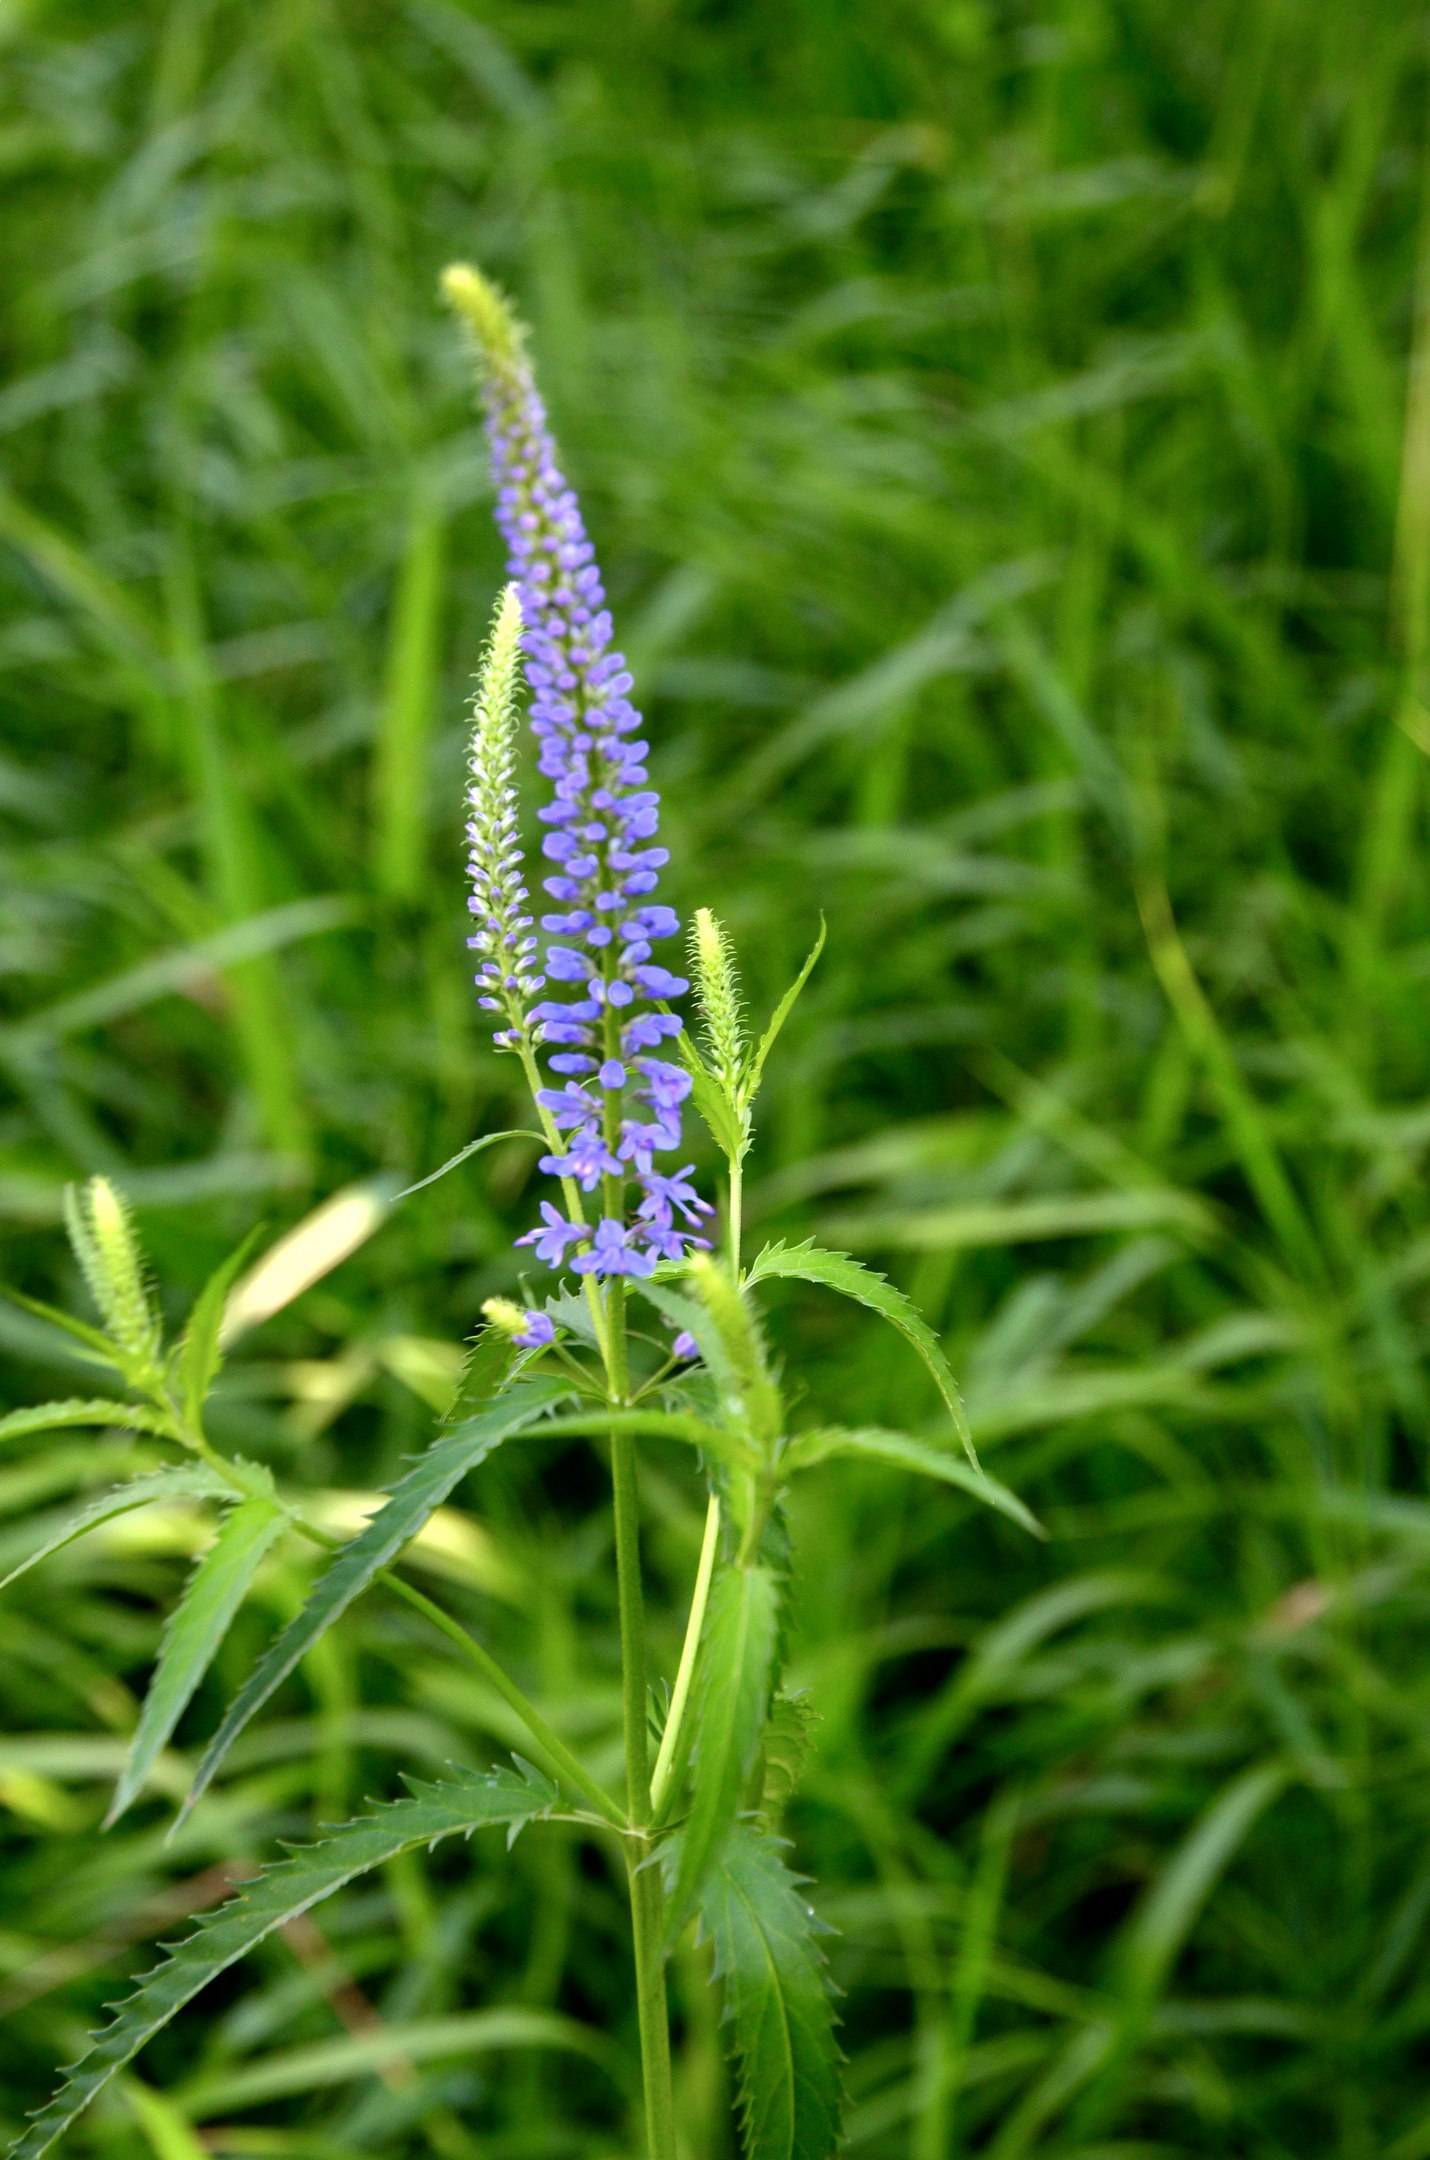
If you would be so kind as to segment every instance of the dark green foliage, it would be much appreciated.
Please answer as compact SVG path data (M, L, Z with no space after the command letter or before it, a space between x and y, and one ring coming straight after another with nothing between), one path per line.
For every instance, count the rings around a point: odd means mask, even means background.
M411 1781L411 1795L348 1824L270 1868L234 1900L207 1919L139 1984L67 2077L55 2100L37 2116L14 2149L13 2160L37 2160L119 2070L211 1980L277 1930L354 1879L416 1847L429 1847L452 1835L470 1836L477 1828L505 1825L510 1835L557 1804L556 1789L532 1774L467 1772L441 1782Z
M703 1890L700 1905L702 1929L710 1944L736 2064L738 2101L745 2152L754 2160L830 2160L838 2142L841 2076L826 1961L815 1916L774 1840L742 1824L731 1831Z

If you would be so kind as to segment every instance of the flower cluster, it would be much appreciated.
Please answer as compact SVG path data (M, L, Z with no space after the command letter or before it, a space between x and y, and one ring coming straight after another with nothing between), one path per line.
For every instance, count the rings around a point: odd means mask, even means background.
M552 799L541 811L546 892L557 907L542 916L545 976L566 993L531 1007L555 1081L536 1098L561 1144L541 1160L543 1169L600 1201L594 1227L543 1202L543 1224L523 1238L549 1264L600 1277L649 1275L659 1258L680 1258L711 1210L688 1182L690 1165L663 1174L655 1163L681 1146L681 1107L692 1083L685 1069L655 1054L681 1023L658 1005L687 991L688 982L654 959L654 945L679 933L676 913L654 897L669 852L658 844L659 797L650 786L625 658L612 648L612 624L576 497L563 477L519 329L500 294L473 270L449 270L445 289L477 336L484 413L497 489L497 513L520 603L532 725ZM633 1214L626 1205L631 1185L638 1194Z
M494 1039L500 1047L514 1049L534 1033L530 1002L543 986L522 870L515 777L515 684L522 628L521 606L515 588L508 585L501 598L478 678L469 755L467 867L471 885L468 907L475 924L467 943L481 958L475 979L481 1006L506 1018Z

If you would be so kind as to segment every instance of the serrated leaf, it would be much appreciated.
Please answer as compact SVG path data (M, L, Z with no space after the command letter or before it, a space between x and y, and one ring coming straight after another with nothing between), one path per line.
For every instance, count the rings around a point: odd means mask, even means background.
M115 1823L142 1788L157 1757L167 1743L241 1605L263 1561L290 1518L275 1501L258 1496L233 1508L211 1549L203 1557L165 1627L163 1643L134 1739L105 1822L106 1828Z
M772 1838L740 1823L732 1829L705 1886L700 1905L703 1933L713 1947L715 1976L721 1987L736 2077L745 2160L831 2160L840 2148L843 2095L833 2004L819 1935L823 1931Z
M735 1369L726 1352L721 1334L706 1307L680 1292L672 1290L660 1279L641 1278L632 1280L631 1289L655 1307L676 1330L688 1332L694 1339L700 1352L703 1366L710 1378L723 1406L740 1411L740 1389Z
M0 1285L0 1296L24 1311L67 1334L88 1353L84 1361L119 1371L124 1371L125 1354L100 1330L52 1305L7 1286Z
M81 1510L0 1579L2 1591L40 1562L90 1531L135 1509L159 1502L196 1498L233 1499L232 1486L205 1465L197 1463L154 1472L112 1489Z
M504 1331L485 1324L479 1328L468 1344L461 1373L452 1402L442 1420L443 1428L449 1428L491 1401L511 1375L520 1355Z
M393 1198L393 1205L436 1183L469 1159L501 1141L509 1139L525 1138L544 1148L548 1145L545 1135L533 1129L519 1128L489 1133L478 1137L451 1156L437 1169L395 1194Z
M799 1434L783 1457L783 1467L793 1474L834 1457L857 1457L933 1478L953 1486L997 1511L1040 1539L1047 1535L1037 1518L1011 1490L979 1468L974 1468L914 1436L881 1428L834 1428Z
M747 1472L758 1469L758 1459L740 1436L691 1412L638 1409L613 1410L603 1404L591 1403L579 1412L553 1416L543 1429L555 1434L607 1434L614 1432L674 1440L697 1449L733 1470Z
M86 1399L70 1398L38 1405L26 1406L0 1417L0 1442L50 1430L109 1427L173 1438L173 1422L157 1409L102 1398Z
M394 1487L384 1506L340 1552L315 1586L301 1612L271 1646L237 1694L199 1766L194 1783L175 1824L182 1823L207 1787L234 1741L305 1654L417 1532L462 1478L505 1440L537 1423L570 1390L561 1382L538 1380L522 1383L493 1405L445 1431Z
M8 2160L39 2160L110 2080L214 1978L272 1933L360 1875L412 1849L488 1826L524 1824L550 1811L560 1796L551 1784L531 1776L501 1771L486 1773L467 1772L432 1784L409 1780L410 1796L377 1809L268 1869L234 1899L199 1922L193 1933L144 1979L68 2075L59 2093L33 2120L12 2151Z
M774 1679L779 1622L779 1583L772 1570L759 1566L727 1568L718 1578L711 1596L695 1694L699 1705L692 1770L692 1797L679 1848L668 1918L668 1934L673 1941L693 1909L707 1873L737 1814L763 1731Z
M711 1296L702 1282L702 1295L694 1300L658 1281L639 1279L632 1287L674 1325L693 1335L706 1368L716 1387L727 1422L767 1447L778 1437L782 1414L779 1396L767 1370L755 1318L743 1305L726 1277L717 1274L711 1265L708 1288L726 1295Z
M742 1160L749 1147L748 1121L740 1106L705 1063L688 1034L683 1032L676 1042L677 1053L692 1080L691 1101L719 1148L733 1166Z
M178 1352L178 1366L185 1411L192 1425L199 1426L206 1397L223 1363L220 1335L229 1289L258 1238L257 1225L209 1277L192 1308Z
M780 1692L773 1702L763 1741L764 1771L759 1811L766 1828L776 1827L799 1785L813 1747L818 1715L806 1692L802 1691Z
M776 1006L752 1059L742 1087L742 1095L746 1107L752 1104L760 1087L767 1058L805 986L821 954L826 940L827 926L821 913L818 936L799 972Z
M824 1250L811 1240L792 1248L780 1242L766 1247L753 1262L746 1276L747 1285L771 1277L795 1278L827 1287L882 1316L913 1345L929 1370L948 1409L957 1434L973 1467L978 1468L978 1459L958 1385L935 1334L909 1299L882 1275L845 1253Z

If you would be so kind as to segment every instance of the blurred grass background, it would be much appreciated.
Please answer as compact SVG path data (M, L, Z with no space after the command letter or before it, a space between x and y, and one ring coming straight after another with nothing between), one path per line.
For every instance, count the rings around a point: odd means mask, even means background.
M1046 1548L948 1495L843 1468L799 1502L796 1672L824 1713L791 1830L839 1937L855 2155L1060 2160L1424 2160L1430 2153L1427 1375L1430 917L1424 880L1430 493L1424 11L1301 0L943 0L631 5L38 0L0 14L4 285L0 482L0 1206L10 1280L78 1300L56 1225L63 1182L102 1169L128 1186L175 1306L254 1220L280 1228L356 1178L407 1182L516 1108L468 993L460 854L462 706L501 565L459 341L434 300L439 266L469 253L517 295L651 718L681 901L725 911L767 1004L829 913L830 949L781 1047L750 1200L754 1234L819 1235L894 1271L945 1334L986 1456L1049 1523ZM512 1853L393 1867L215 1987L71 2143L96 2155L616 2159L635 2060L619 1891L596 1855L537 1833ZM512 1745L506 1711L378 1596L316 1654L172 1849L160 1840L184 1766L114 1834L95 1834L195 1527L177 1520L70 1552L1 1603L0 2126L13 2131L102 2003L234 1873L419 1767ZM370 1245L251 1344L224 1393L220 1436L313 1491L371 1491L426 1437L481 1297L511 1285L531 1172L512 1149L405 1201ZM612 1757L618 1713L603 1481L588 1455L535 1450L493 1468L428 1568L579 1742ZM782 1297L776 1332L810 1410L939 1429L921 1368L811 1295ZM55 1435L0 1467L0 1558L144 1447ZM650 1458L651 1563L667 1666L700 1522L684 1467ZM693 1955L679 1973L691 2160L727 2160L713 2005ZM274 1568L181 1735L188 1746L301 1585L295 1559ZM13 1399L73 1389L39 1328L0 1318Z

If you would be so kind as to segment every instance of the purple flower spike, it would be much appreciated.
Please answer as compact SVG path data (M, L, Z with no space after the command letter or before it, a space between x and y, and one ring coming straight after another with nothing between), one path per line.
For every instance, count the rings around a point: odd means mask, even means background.
M596 1277L649 1275L658 1258L679 1258L696 1237L674 1219L695 1225L710 1210L684 1182L689 1167L663 1177L653 1159L681 1147L681 1106L692 1084L684 1069L646 1054L680 1029L675 1017L652 1008L685 993L688 982L653 959L653 945L680 930L674 910L654 898L669 852L658 843L660 797L649 785L640 715L629 699L633 681L613 640L601 579L576 496L563 477L520 327L502 295L472 269L454 267L444 278L447 295L476 335L482 403L496 488L496 513L521 606L523 655L540 770L552 792L541 812L544 891L557 906L541 917L542 969L549 988L562 990L525 1014L552 1051L549 1067L566 1085L542 1090L538 1103L569 1138L565 1154L547 1154L541 1168L601 1195L602 1218L594 1233L543 1208L547 1227L522 1238L554 1266L567 1265ZM578 1082L594 1075L594 1092Z
M531 1310L526 1313L526 1324L523 1330L511 1338L516 1347L529 1348L539 1348L549 1346L555 1340L555 1326L550 1316L543 1312Z

